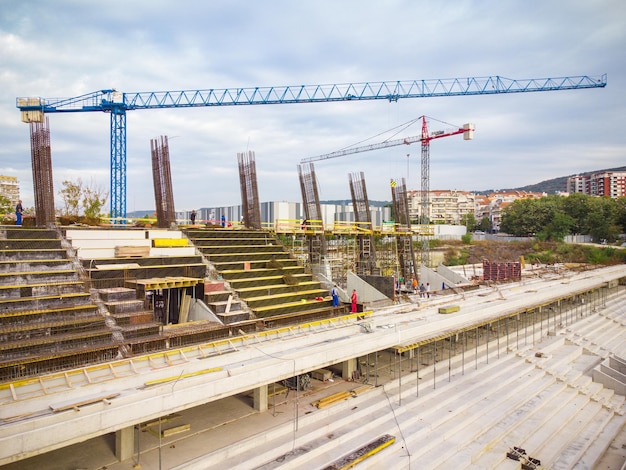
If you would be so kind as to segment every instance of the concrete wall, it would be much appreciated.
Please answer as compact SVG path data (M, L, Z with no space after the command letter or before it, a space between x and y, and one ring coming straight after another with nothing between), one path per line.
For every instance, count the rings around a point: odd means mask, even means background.
M356 290L359 304L364 304L366 309L368 304L375 304L378 306L386 303L391 304L392 300L387 296L381 292L375 287L371 285L366 281L354 273L349 270L347 278L347 294L351 295L353 289Z

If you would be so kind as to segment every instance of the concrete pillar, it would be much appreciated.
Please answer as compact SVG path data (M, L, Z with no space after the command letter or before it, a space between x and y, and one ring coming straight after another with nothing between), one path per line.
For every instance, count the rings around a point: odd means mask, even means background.
M352 358L342 362L342 378L345 380L351 380L353 376L353 372L357 370L357 358Z
M130 426L116 431L115 436L115 454L120 462L129 459L133 456L134 448L134 426Z
M262 386L255 388L253 392L253 402L254 402L253 406L255 411L262 412L268 409L268 385L262 385Z

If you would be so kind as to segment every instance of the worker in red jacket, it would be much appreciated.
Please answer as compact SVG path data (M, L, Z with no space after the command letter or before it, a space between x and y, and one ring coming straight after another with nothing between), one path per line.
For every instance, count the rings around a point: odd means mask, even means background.
M355 289L353 289L351 297L351 313L356 313L357 311L357 300L358 302L357 294Z

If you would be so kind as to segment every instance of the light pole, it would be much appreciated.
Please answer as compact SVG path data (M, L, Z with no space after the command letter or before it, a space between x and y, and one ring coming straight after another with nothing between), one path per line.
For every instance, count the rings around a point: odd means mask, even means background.
M409 173L409 164L410 158L409 160L410 155L411 154L407 153L407 186L407 190L410 184Z

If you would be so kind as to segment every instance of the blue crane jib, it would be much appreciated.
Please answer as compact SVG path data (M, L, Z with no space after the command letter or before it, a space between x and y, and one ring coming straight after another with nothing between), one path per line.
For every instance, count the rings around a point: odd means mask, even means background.
M421 98L447 96L482 95L598 88L606 87L607 73L600 76L573 76L549 78L511 79L497 76L418 80L373 82L315 85L280 86L170 91L157 91L124 93L111 89L105 89L69 98L17 98L16 107L20 110L23 122L41 122L45 113L98 112L110 112L111 132L111 218L126 218L126 111L144 109L200 107L242 105L304 103L346 101L385 100L392 102L407 98Z

